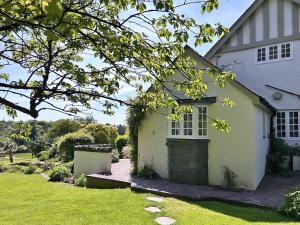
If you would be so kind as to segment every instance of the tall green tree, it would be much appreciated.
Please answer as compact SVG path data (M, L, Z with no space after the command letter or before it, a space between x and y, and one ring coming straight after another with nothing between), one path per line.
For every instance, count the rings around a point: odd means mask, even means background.
M102 101L104 108L103 112L111 114L119 104L130 106L137 104L143 104L145 108L155 110L161 107L173 107L178 115L183 111L190 111L191 108L179 105L175 94L165 85L176 70L186 79L173 81L174 89L184 93L192 99L199 99L203 97L208 87L203 80L204 72L201 68L196 68L193 60L184 56L184 46L193 39L195 47L212 41L215 36L219 37L227 31L221 24L198 24L195 19L182 13L182 9L188 6L197 7L202 14L208 13L218 7L218 0L155 0L151 1L131 0L0 0L0 59L1 63L0 78L0 103L10 115L16 116L17 110L36 118L42 110L53 110L73 115L86 109L93 109L92 101ZM134 103L121 98L117 95L124 86L134 87L140 99ZM234 77L232 73L216 71L209 71L217 86L223 87L228 80ZM97 60L92 65L84 59L86 54L91 55ZM25 71L17 74L16 70L6 70L12 65L17 66ZM145 83L152 83L152 92L145 92ZM218 128L224 128L222 121L214 120ZM223 103L230 105L231 101L227 99ZM20 104L21 99L25 100L28 104ZM162 88L167 91L161 93ZM61 100L59 104L54 100Z

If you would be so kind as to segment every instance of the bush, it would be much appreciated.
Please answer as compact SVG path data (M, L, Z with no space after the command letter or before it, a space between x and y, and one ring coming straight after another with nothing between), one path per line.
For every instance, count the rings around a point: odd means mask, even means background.
M59 151L58 146L57 142L56 144L55 142L48 151L49 158L51 159L57 157Z
M91 123L93 124L89 124L82 129L83 132L86 132L90 134L94 139L95 144L114 144L115 140L117 136L117 129L113 127L101 124L95 123Z
M225 166L223 168L224 171L223 172L224 178L223 185L225 188L231 190L229 189L234 189L236 186L236 180L237 176L236 173L233 172L229 167Z
M28 152L28 148L24 145L19 145L21 146L17 146L17 149L13 152L16 153L27 153Z
M67 163L62 164L64 165L69 169L72 174L74 171L74 161L71 161Z
M67 134L62 137L58 140L58 144L59 154L60 159L66 162L72 161L74 158L74 147L77 145L84 145L93 144L94 140L92 136L88 134L81 132L75 132L77 133L73 133Z
M26 174L34 174L37 170L38 168L37 167L32 165L31 163L28 167L23 168L23 173Z
M44 163L46 164L41 165L41 169L44 171L47 171L53 168L54 166L55 168L55 163L56 162L52 161L49 160Z
M145 164L144 167L140 168L138 171L137 176L141 178L148 179L159 179L160 177L158 173L156 172L155 171L151 165Z
M34 156L37 156L40 152L45 151L46 151L47 147L48 144L46 140L42 139L37 139L39 140L34 141L29 144L28 149Z
M40 161L45 161L49 159L49 155L48 151L44 151L40 152L37 156Z
M300 219L300 189L293 191L285 195L285 197L284 201L282 205L279 209L279 211L286 215L293 217L297 219Z
M66 134L71 133L77 132L80 128L81 130L81 123L77 121L68 119L63 119L55 121L49 130L48 134L49 138L53 140Z
M128 136L126 135L121 135L117 137L115 141L115 146L120 154L121 156L123 148L128 144Z
M86 187L87 180L85 174L82 174L81 176L76 179L75 178L74 184L75 186L82 187Z
M112 152L112 163L116 163L119 162L119 154L118 150L114 149Z
M57 182L64 181L66 179L70 178L72 175L69 169L64 165L58 165L60 166L56 166L49 170L49 174L48 174L50 179L48 180L50 181Z
M0 173L2 173L8 171L9 168L5 165L0 164Z
M277 174L280 173L284 173L288 172L288 169L283 165L290 155L292 151L292 147L285 143L285 141L281 139L275 139L272 141L270 153L268 157L268 172Z
M18 165L9 165L8 168L7 172L11 173L20 172L23 170L23 167Z

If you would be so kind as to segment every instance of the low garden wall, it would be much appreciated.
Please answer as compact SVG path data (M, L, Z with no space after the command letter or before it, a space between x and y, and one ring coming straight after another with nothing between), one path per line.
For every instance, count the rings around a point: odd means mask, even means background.
M111 165L112 149L110 145L81 145L79 146L75 146L74 157L74 177L77 177L83 174L87 175L97 173L110 173L111 171Z

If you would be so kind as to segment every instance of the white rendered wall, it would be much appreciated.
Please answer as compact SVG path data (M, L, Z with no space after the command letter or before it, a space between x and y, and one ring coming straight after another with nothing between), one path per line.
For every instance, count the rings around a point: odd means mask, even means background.
M272 96L277 91L265 86L269 85L300 94L300 41L298 40L292 42L293 48L293 55L292 59L274 62L258 64L256 61L256 49L254 48L238 51L220 54L212 59L213 64L218 64L216 65L225 70L230 70L236 72L238 80L250 89L256 92L270 102L273 106L279 110L290 109L300 109L300 99L296 96L288 94L284 94L282 100L275 101Z
M77 177L83 174L87 175L97 173L102 173L111 172L111 153L90 152L80 151L75 151L74 154L74 177Z

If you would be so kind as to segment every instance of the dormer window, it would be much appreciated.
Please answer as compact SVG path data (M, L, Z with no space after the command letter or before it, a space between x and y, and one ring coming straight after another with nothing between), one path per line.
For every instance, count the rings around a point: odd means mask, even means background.
M261 47L256 49L256 62L260 64L260 63L264 63L273 62L291 59L293 55L292 52L292 43L290 42L286 43L283 43L269 46Z

